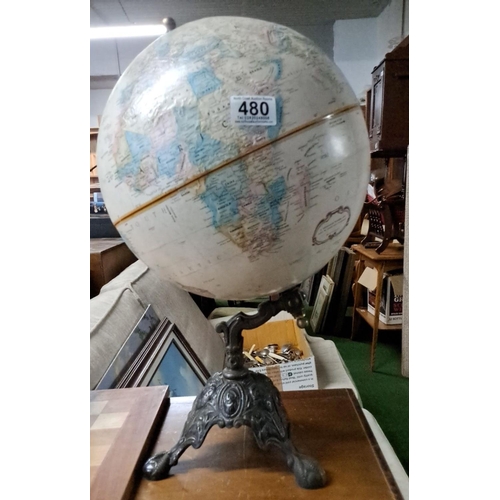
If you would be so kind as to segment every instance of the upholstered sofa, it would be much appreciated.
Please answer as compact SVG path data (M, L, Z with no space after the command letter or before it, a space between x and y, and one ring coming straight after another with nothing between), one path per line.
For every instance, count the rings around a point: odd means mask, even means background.
M213 319L207 319L189 293L159 279L142 261L137 260L102 288L99 294L90 300L90 390L94 389L149 304L151 304L160 319L167 317L176 324L188 343L195 345L198 352L202 353L202 361L210 373L218 372L223 368L224 352L223 340L215 330L216 323L230 318L215 314ZM362 406L358 391L333 341L311 336L304 333L314 355L319 389L348 388L353 390ZM408 498L409 481L406 473L382 430L371 413L363 408L364 413L372 431L404 497ZM292 317L283 311L272 320L278 320Z

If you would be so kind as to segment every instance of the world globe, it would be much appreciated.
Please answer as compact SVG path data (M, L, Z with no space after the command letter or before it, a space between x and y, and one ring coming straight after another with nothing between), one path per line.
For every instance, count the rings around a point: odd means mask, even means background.
M245 300L279 293L298 284L324 267L346 241L359 217L369 181L370 154L366 125L357 98L339 69L312 41L292 29L265 21L239 17L211 17L188 23L161 36L138 55L120 77L107 102L101 119L97 149L97 160L101 190L110 218L130 250L159 276L194 294L217 299Z

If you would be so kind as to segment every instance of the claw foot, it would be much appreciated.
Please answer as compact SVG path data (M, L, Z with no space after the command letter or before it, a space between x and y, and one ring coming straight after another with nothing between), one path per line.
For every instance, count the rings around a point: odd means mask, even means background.
M169 474L170 469L173 464L170 463L170 455L167 451L166 453L161 453L153 456L147 460L143 467L143 476L147 479L154 481L165 479Z
M315 459L301 454L296 454L292 460L291 468L293 471L297 484L304 489L314 489L321 488L326 485L327 479L326 474L324 470Z

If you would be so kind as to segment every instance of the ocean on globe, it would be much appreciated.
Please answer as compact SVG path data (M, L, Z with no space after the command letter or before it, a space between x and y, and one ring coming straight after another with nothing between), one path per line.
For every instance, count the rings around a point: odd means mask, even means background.
M212 298L242 300L276 294L300 283L323 267L346 241L359 217L369 181L370 154L366 125L358 101L340 70L313 42L292 29L264 21L240 17L212 17L191 22L161 36L137 56L120 77L107 102L101 119L97 149L97 161L101 190L111 219L130 250L158 275L195 294Z

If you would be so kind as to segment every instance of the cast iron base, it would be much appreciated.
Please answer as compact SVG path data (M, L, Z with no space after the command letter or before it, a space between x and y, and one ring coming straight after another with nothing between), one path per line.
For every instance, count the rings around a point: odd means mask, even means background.
M320 488L326 484L326 474L317 461L297 451L290 438L290 427L278 390L267 376L244 369L242 329L254 329L264 323L281 310L287 310L303 322L302 302L298 291L294 289L283 294L276 299L262 303L255 315L239 313L228 321L217 324L217 331L223 332L226 344L225 369L211 376L202 391L196 398L189 414L179 441L170 451L157 454L147 460L143 468L143 476L151 480L159 480L168 477L171 467L177 464L179 458L190 445L197 450L203 443L211 427L216 424L221 428L239 427L243 425L249 426L252 430L258 446L265 450L271 445L277 446L285 455L287 465L293 471L297 484L306 489Z

